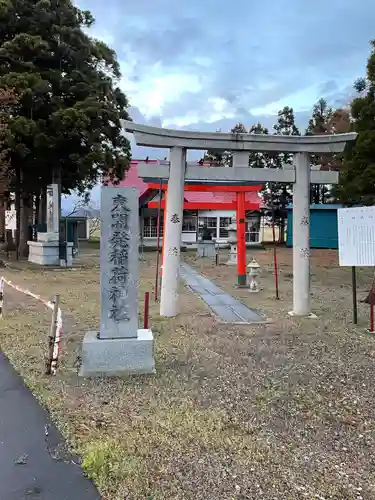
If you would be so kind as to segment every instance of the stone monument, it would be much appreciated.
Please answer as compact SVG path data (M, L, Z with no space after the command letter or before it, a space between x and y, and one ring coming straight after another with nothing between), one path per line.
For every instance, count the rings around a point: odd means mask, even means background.
M82 363L79 376L117 376L134 373L155 373L155 367L153 353L153 335L151 329L138 329L138 295L139 235L139 192L137 188L129 187L103 187L101 193L100 286L101 303L100 308L100 331L87 332L84 338L82 348Z
M211 233L207 227L203 225L201 229L201 233L198 239L197 246L197 256L200 258L208 257L209 258L213 258L216 254L215 241L212 237Z
M59 225L60 218L59 207L59 191L58 184L52 184L47 186L46 194L47 208L46 218L47 222L47 232L37 232L37 241L28 241L29 251L28 261L40 265L61 265L60 258ZM72 258L73 242L67 243L67 260L66 265L70 268L72 265Z

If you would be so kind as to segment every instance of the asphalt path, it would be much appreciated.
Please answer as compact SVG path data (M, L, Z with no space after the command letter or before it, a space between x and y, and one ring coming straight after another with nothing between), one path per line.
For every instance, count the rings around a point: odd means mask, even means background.
M0 351L0 500L100 500L100 495L94 486L84 475L77 458L70 454L62 437L51 421L46 411L42 408L4 355Z

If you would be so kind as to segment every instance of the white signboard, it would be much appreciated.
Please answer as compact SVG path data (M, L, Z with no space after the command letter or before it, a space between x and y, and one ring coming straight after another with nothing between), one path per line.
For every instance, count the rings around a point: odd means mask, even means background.
M339 250L339 262L340 266L375 266L375 206L369 207L359 207L338 209L338 228Z
M5 221L6 229L16 230L16 210L6 210L5 213Z

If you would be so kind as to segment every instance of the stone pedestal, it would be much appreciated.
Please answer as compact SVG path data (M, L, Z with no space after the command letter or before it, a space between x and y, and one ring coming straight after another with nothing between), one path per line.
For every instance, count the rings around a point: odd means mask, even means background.
M54 242L59 241L59 233L51 232L46 232L42 233L41 232L37 233L37 241L40 242Z
M47 186L47 190L46 194L47 198L47 232L37 232L37 241L28 241L29 251L28 261L39 265L52 266L71 267L73 263L73 242L64 243L66 246L66 259L60 259L59 223L59 189L58 184L52 184Z
M230 245L230 249L229 258L227 262L226 261L226 265L237 265L238 260L237 259L237 247L236 243L231 243Z
M87 332L84 338L82 346L82 364L79 375L83 377L107 376L120 376L126 374L147 374L155 372L155 366L153 354L153 335L151 330L138 329L136 338L127 338L105 339L99 338L99 332Z
M254 257L251 262L247 266L249 270L249 291L253 293L258 293L260 290L258 280L260 266L256 261Z
M139 223L138 209L139 199L139 192L137 188L127 187L103 187L101 193L100 285L101 308L99 332L88 331L84 338L82 348L82 362L79 375L84 377L105 376L117 376L140 373L144 374L156 372L153 353L153 335L151 330L139 329L138 309Z
M35 264L47 266L60 266L60 255L59 240L55 241L28 241L29 250L29 254L28 261ZM66 266L70 268L73 264L73 243L69 242L67 245L67 261Z
M197 256L201 258L204 257L214 258L216 253L215 244L215 242L211 240L203 240L198 242L197 247Z
M229 259L226 263L226 265L237 265L238 260L237 259L237 226L235 222L231 222L227 229L228 231L228 236L227 240L230 245L230 250Z

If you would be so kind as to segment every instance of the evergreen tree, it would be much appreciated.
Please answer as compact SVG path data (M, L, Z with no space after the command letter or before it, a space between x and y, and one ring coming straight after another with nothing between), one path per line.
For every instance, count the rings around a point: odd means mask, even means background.
M279 243L285 243L285 231L287 215L287 207L292 201L293 196L292 189L292 185L280 183L267 183L262 191L265 208L265 214L279 229ZM289 107L285 107L278 112L278 117L277 122L273 128L276 135L300 135L299 131L295 123L294 110ZM293 154L287 153L277 153L275 154L270 154L267 163L270 168L283 168L284 164L293 164Z
M261 152L256 151L254 152L250 152L249 159L249 166L255 168L264 168L269 166L270 158L268 154ZM263 127L261 123L258 123L251 126L249 130L249 134L253 134L268 135L269 132L267 128Z
M228 151L214 150L210 150L205 153L203 160L205 162L211 162L215 165L220 166L231 167L233 163L232 158L232 152ZM241 123L237 123L231 130L231 134L246 134L247 132L246 127Z
M306 135L322 135L330 133L330 125L333 114L332 108L328 106L326 99L320 99L314 106L311 119L310 117L308 126L306 130ZM312 184L310 188L310 202L315 204L326 203L329 193L328 186L316 184ZM310 155L311 165L325 165L328 167L332 157L331 155Z
M102 42L90 38L83 30L93 24L94 20L89 11L82 11L73 5L71 0L3 0L0 4L0 89L14 88L20 99L17 111L11 118L5 140L9 153L11 182L18 198L18 207L30 207L32 199L38 196L52 180L60 184L62 192L67 193L75 189L82 191L93 186L101 174L121 179L130 159L130 144L122 134L121 119L129 119L127 99L116 85L120 75L115 53ZM27 224L27 214L23 223Z
M9 164L8 157L9 149L7 146L7 136L9 133L9 123L16 110L16 107L18 103L18 97L12 89L6 90L0 89L0 249L4 249L6 241L5 208L5 204L9 189Z
M343 168L340 178L340 183L335 192L338 201L349 206L358 204L365 205L375 205L375 40L371 42L372 51L367 63L367 71L366 78L361 78L355 82L354 87L359 94L353 101L351 105L351 114L354 121L351 128L359 134L355 143L350 143L346 149Z

